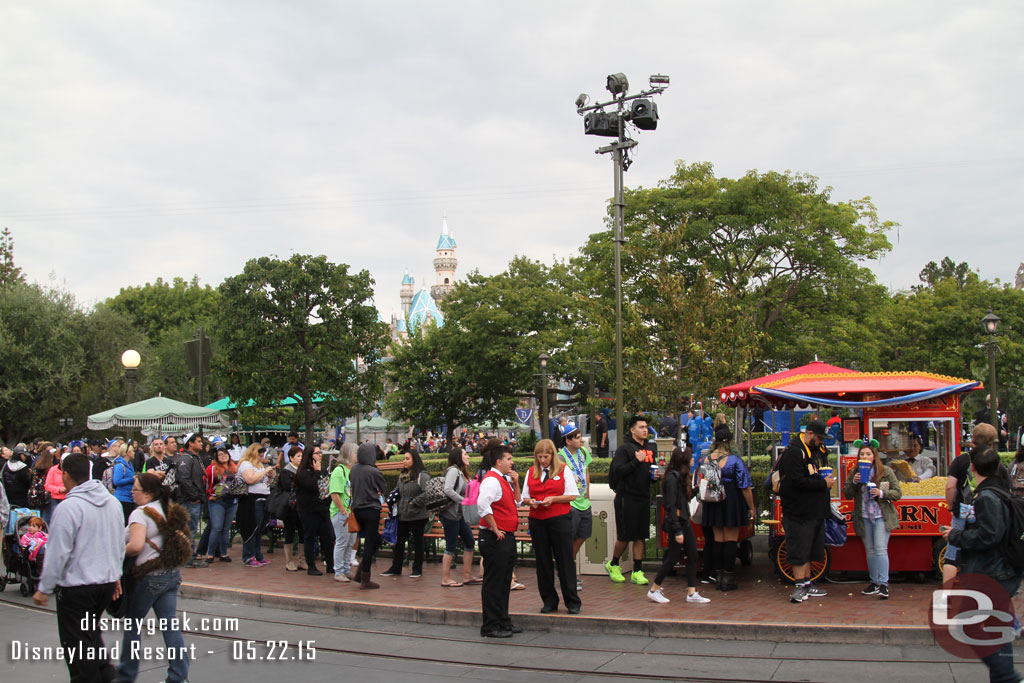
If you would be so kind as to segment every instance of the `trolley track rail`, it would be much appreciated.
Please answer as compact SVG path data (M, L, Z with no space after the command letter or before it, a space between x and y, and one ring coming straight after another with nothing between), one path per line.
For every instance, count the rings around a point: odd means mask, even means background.
M243 624L256 624L272 628L305 629L342 634L346 633L452 644L481 644L481 639L474 636L463 638L446 635L317 623L313 624L277 619L247 616L242 620ZM775 654L752 654L740 652L702 652L698 654L654 648L623 649L620 653L649 656L696 656L712 660L768 661L772 662L801 661L797 657ZM565 651L608 654L607 648L507 640L485 641L489 647L544 650L559 652ZM828 660L839 663L856 663L869 662L874 664L933 665L960 663L965 661L951 656L942 659L874 658L868 659L831 654ZM317 645L316 651L370 657L451 664L446 659L397 654L393 652L377 653L358 649ZM551 669L509 664L497 665L479 662L465 665L470 668L507 669L526 672L534 671L552 673ZM227 642L250 639L243 633L227 635L192 629L184 631L189 635ZM723 677L688 677L681 680L678 675L669 676L636 673L629 676L643 680L665 680L722 681ZM53 612L49 609L0 597L0 604L40 612ZM224 614L180 609L193 616L223 619ZM588 671L586 675L623 677L623 672ZM438 648L439 655L445 651L443 645ZM763 679L775 681L780 679Z

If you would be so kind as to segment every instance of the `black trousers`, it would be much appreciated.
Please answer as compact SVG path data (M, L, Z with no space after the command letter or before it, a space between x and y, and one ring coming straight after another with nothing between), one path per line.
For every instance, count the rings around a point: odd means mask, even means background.
M380 516L380 508L359 508L353 510L360 527L360 533L364 540L362 548L362 556L359 568L360 572L369 572L373 564L375 554L379 548L380 540L379 530ZM305 528L303 533L309 533Z
M483 581L481 587L481 596L483 620L481 630L481 634L509 628L511 624L509 613L509 601L512 577L515 565L516 551L514 533L508 532L502 540L498 540L497 535L485 527L479 530L479 548L484 564Z
M101 630L92 627L104 613L113 598L115 583L70 587L57 587L55 592L58 633L61 645L66 651L74 647L74 658L65 656L71 683L104 683L114 679L116 670L106 658L99 658L96 649L104 647ZM89 628L83 629L83 620Z
M318 541L329 574L333 568L334 531L329 516L329 511L318 506L312 508L299 505L297 508L303 531L303 547L305 559L308 567L315 568L316 552L316 543Z
M684 542L682 546L677 542L674 535L668 534L668 546L660 569L654 581L657 585L662 586L664 580L679 559L681 550L685 551L687 562L687 587L695 587L697 583L697 547L695 535L690 522L687 520L682 522L682 532L684 536Z
M567 608L580 608L581 602L576 590L576 569L572 550L571 515L567 514L545 519L529 518L529 527L536 560L536 569L538 589L544 606L554 609L558 607L559 598L554 585L554 566L557 566L560 586L563 600Z
M393 561L391 567L391 573L400 574L404 560L407 539L411 540L413 552L412 574L421 574L424 560L424 531L427 520L402 521L400 518L397 525L397 538L393 553Z

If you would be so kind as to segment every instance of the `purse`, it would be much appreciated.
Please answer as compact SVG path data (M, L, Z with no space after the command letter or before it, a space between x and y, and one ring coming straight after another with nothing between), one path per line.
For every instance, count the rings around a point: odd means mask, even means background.
M323 476L321 475L318 480L318 486L319 498L322 500L330 498L330 482L329 477Z
M360 526L358 520L353 512L350 508L348 519L347 517L347 528L350 533L358 533L360 530Z
M702 525L702 520L703 504L698 498L692 498L689 502L689 507L691 522L697 525Z

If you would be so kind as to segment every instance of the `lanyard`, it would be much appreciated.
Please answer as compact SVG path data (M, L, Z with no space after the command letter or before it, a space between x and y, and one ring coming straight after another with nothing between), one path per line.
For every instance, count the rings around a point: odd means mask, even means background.
M585 457L580 458L578 463L570 452L567 447L563 447L563 452L577 481L577 485L582 495L586 496L586 480L584 473ZM577 451L578 455L582 450L582 448Z

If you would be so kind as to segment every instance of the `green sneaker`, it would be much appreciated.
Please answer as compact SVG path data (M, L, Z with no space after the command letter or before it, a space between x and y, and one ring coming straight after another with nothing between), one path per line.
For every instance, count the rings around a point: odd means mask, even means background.
M622 573L620 567L617 565L612 565L610 562L605 565L605 568L613 582L617 583L621 583L625 582L625 578Z
M632 572L630 580L632 584L641 585L648 585L649 583L648 579L644 575L642 571L636 571Z

